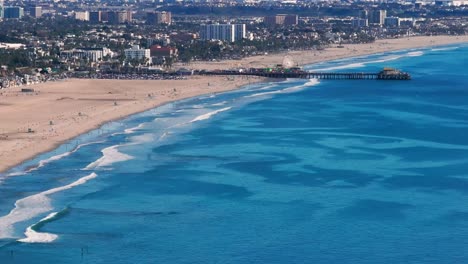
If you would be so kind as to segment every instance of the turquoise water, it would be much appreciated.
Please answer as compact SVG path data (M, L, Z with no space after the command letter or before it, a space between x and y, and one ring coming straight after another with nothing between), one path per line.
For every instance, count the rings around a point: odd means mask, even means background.
M209 95L173 103L105 126L71 141L52 152L41 156L0 176L0 263L390 263L468 263L468 99L467 73L468 49L467 45L395 52L313 65L307 69L345 71L376 71L386 66L408 70L414 78L410 82L293 80L251 85L235 92Z

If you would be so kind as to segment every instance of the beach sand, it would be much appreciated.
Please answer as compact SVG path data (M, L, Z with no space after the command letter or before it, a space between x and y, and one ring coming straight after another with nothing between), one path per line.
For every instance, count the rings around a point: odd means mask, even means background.
M74 79L56 82L51 82L30 86L36 91L32 93L22 93L20 88L12 88L0 90L0 172L4 172L10 168L36 156L41 153L51 150L64 142L90 130L94 129L107 122L118 119L173 101L205 94L221 92L231 90L250 83L264 80L256 77L237 77L232 80L218 76L193 76L186 80L90 80ZM342 58L351 57L388 51L468 42L468 36L449 37L444 35L435 37L417 37L401 39L379 40L371 44L362 44L346 45L342 48L332 47L322 50L294 51L271 55L250 57L242 60L215 62L192 63L188 65L177 65L181 67L196 69L226 69L236 67L258 67L271 66L281 63L285 55L289 55L300 65Z
M81 134L96 128L107 122L149 109L168 102L201 95L226 91L251 83L264 80L258 77L237 77L228 79L220 76L206 77L195 76L185 80L121 80L73 79L55 82L50 82L29 86L35 90L31 93L21 93L21 87L0 90L0 171L4 171L11 167L56 147L60 144Z

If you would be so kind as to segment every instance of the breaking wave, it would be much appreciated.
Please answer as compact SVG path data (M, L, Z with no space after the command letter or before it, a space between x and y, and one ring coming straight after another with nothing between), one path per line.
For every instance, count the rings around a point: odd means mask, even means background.
M36 194L17 200L15 204L15 208L11 210L9 214L0 218L0 239L13 237L13 228L14 224L28 220L52 210L51 200L48 196L86 183L88 181L97 177L97 173L92 173L64 186L58 187ZM28 234L34 236L34 230L30 230Z
M230 110L233 107L228 107L220 109L201 115L196 117L192 120L189 122L191 123L208 119L217 114L224 111Z

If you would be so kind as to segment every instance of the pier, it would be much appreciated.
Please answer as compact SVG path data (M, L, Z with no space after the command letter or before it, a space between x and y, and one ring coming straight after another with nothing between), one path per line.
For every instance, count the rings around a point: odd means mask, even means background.
M339 80L410 80L411 76L407 73L390 68L385 68L381 71L376 73L358 72L314 72L304 71L297 68L286 69L282 68L278 69L262 69L252 68L248 70L229 70L201 71L196 72L196 74L205 75L226 75L249 76L257 76L269 78L283 78L281 79L289 78L312 79Z

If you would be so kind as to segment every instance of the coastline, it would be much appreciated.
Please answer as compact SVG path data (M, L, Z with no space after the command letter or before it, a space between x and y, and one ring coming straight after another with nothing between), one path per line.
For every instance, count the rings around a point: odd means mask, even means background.
M356 57L394 51L437 46L443 46L455 44L468 43L468 34L461 36L420 36L407 38L391 39L385 39L377 40L373 43L361 44L343 44L341 48L336 47L340 44L334 44L324 50L315 50L293 51L257 56L248 57L241 60L229 60L217 62L201 62L192 63L188 65L176 64L176 66L184 67L194 69L205 69L210 70L243 67L247 68L256 67L270 67L274 65L282 63L284 56L290 56L294 62L301 66L322 62L346 58Z
M233 80L217 76L193 76L186 80L108 80L72 79L59 82L44 83L27 87L35 89L34 93L22 93L20 88L0 90L0 115L2 119L0 126L0 174L22 163L50 150L79 135L99 127L105 123L123 118L170 102L206 94L229 91L254 82L260 82L265 79L252 77L237 77ZM258 67L271 66L282 62L282 58L288 55L301 65L309 64L351 57L355 57L391 51L434 46L441 46L468 42L468 36L437 36L435 37L417 37L401 39L379 40L371 44L348 44L341 48L333 47L318 51L294 51L278 54L251 57L241 60L229 61L196 63L180 66L193 69L222 69L236 67Z
M22 93L20 87L0 91L0 115L2 119L0 127L0 174L5 172L41 154L52 150L69 140L100 127L106 123L121 119L171 102L207 94L229 91L246 85L263 81L261 77L237 77L229 80L220 76L206 78L195 76L185 80L112 80L90 79L71 79L55 82L50 82L27 86L35 90L33 93Z

